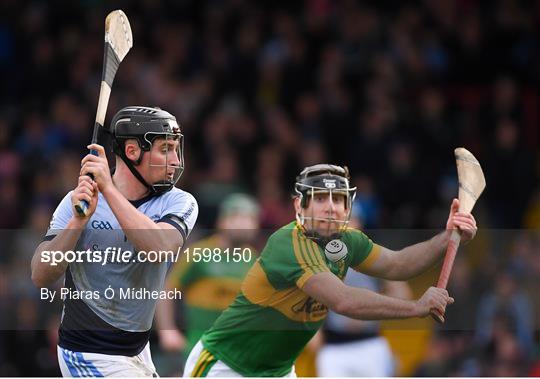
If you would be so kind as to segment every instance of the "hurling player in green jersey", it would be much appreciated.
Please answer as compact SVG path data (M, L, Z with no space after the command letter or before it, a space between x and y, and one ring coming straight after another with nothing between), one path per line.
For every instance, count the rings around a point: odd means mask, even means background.
M234 300L240 289L242 281L258 255L256 249L251 246L255 239L259 228L259 207L255 199L245 194L235 193L230 195L221 203L216 224L216 232L188 247L179 262L176 262L167 278L166 285L167 290L178 289L182 291L183 303L185 335L178 330L175 323L174 299L160 300L157 307L156 322L161 347L168 352L183 351L187 355L200 338L205 330L209 329L217 318ZM208 258L211 252L210 259L201 259L202 251ZM221 254L218 260L215 253Z
M304 169L296 179L294 205L296 220L276 231L269 239L259 258L249 271L233 304L226 309L192 350L186 363L184 376L295 376L294 360L323 323L329 309L352 318L367 320L426 317L433 308L444 314L446 306L454 301L445 289L431 287L417 300L405 300L382 295L366 289L347 286L342 281L348 268L388 280L407 280L430 268L442 258L452 229L460 228L462 243L471 240L476 232L476 223L472 215L458 212L459 200L453 199L445 230L427 241L394 251L373 243L363 232L347 227L356 188L350 188L348 170L343 167L325 164L319 164Z

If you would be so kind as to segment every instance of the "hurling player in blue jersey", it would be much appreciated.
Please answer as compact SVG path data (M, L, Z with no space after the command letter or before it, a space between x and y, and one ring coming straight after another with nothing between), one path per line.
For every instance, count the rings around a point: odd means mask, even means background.
M162 109L137 106L122 108L112 119L110 131L117 163L112 177L103 147L96 144L88 146L99 154L89 154L83 158L77 187L65 196L54 213L44 240L37 248L32 261L32 280L39 287L48 287L65 274L64 308L59 333L58 359L63 376L157 376L150 354L148 341L157 299L146 295L161 292L170 261L160 259L150 264L140 252L159 251L179 252L194 225L198 214L198 204L192 195L175 187L184 168L183 155L183 136L174 116ZM44 253L52 251L88 251L93 259L64 260L53 265ZM82 217L74 208L82 199L90 203L87 215ZM128 261L113 260L112 254L102 254L107 251L127 252ZM132 298L134 292L145 290L143 298Z

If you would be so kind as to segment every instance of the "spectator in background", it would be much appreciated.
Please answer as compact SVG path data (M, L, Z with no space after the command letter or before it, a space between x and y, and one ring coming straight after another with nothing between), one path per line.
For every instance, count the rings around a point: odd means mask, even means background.
M374 187L375 187L372 179L366 176L360 176L354 181L357 188L357 193L354 204L354 210L353 215L357 221L360 228L372 229L380 226L381 217L380 213L381 209L380 199L375 192Z
M378 185L381 190L380 196L384 199L385 215L387 225L394 227L415 228L420 227L423 223L424 214L420 211L426 206L427 192L427 188L422 184L426 182L425 173L422 165L419 161L416 146L410 141L405 140L392 143L387 151L385 164L390 175L386 176L378 176L379 181ZM399 191L395 190L399 187Z
M522 133L518 124L510 118L500 118L495 126L493 141L489 148L489 154L483 165L485 167L486 181L489 185L489 190L486 191L486 200L489 206L492 227L499 228L505 227L510 228L518 228L522 223L522 219L531 194L534 187L538 184L534 173L533 158L524 144Z
M516 350L522 357L530 357L534 349L533 334L533 316L530 302L520 286L517 278L510 268L501 269L495 280L495 285L493 291L483 296L479 304L476 326L476 338L480 346L486 346L493 343L496 347L499 343L503 343L510 337L515 338ZM504 346L497 347L504 349Z
M385 171L384 156L386 151L390 133L390 128L382 113L375 110L367 110L359 116L355 130L352 134L349 139L342 141L346 144L348 153L348 161L351 165L351 171L377 179Z
M7 122L0 120L0 216L0 229L7 229L19 227L23 223L24 211L21 203L22 199L19 189L21 185L21 180L23 161L22 163L21 155L11 149L11 131Z

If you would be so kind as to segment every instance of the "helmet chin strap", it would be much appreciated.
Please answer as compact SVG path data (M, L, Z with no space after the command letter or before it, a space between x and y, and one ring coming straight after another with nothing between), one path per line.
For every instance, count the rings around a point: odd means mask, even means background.
M135 161L130 160L126 155L124 151L120 148L119 150L120 154L118 154L122 160L126 165L130 171L139 181L142 184L147 188L150 194L158 194L167 192L173 188L174 184L170 183L164 183L160 182L157 184L170 184L166 186L157 186L151 185L147 182L136 168L140 163L145 152L144 150L141 150L141 153L138 159Z
M340 239L342 235L341 233L334 233L329 236L323 236L318 233L319 232L313 231L307 231L304 233L306 237L312 240L324 249L329 242L336 239Z
M151 194L158 192L154 189L154 187L153 186L149 185L140 173L135 167L134 162L129 159L125 154L121 154L120 156L130 171L148 190ZM141 155L139 159L136 164L140 163L141 158L144 153L145 152L141 151Z

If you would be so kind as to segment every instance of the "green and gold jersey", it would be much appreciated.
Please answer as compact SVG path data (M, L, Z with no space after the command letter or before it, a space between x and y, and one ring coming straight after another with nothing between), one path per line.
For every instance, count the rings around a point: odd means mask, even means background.
M234 300L239 291L243 279L257 257L255 249L250 249L251 255L243 255L251 260L244 260L232 259L231 254L225 254L226 250L220 245L218 236L213 235L190 246L184 253L180 261L176 263L167 280L167 287L181 289L184 302L185 322L187 345L185 350L187 354L201 337L204 332L209 329L218 317ZM215 259L204 259L200 253L204 251L219 252L222 256L218 263Z
M381 248L375 244L363 233L354 229L348 229L343 234L341 240L347 253L341 260L334 262L327 258L324 249L311 240L305 237L297 223L293 222L280 229L270 237L260 257L249 271L242 284L241 291L234 302L216 321L210 330L203 335L202 341L206 350L243 376L283 376L289 373L296 358L324 321L328 311L327 307L310 297L302 291L302 287L312 275L322 272L331 272L343 280L349 266L357 270L368 266L377 258Z

